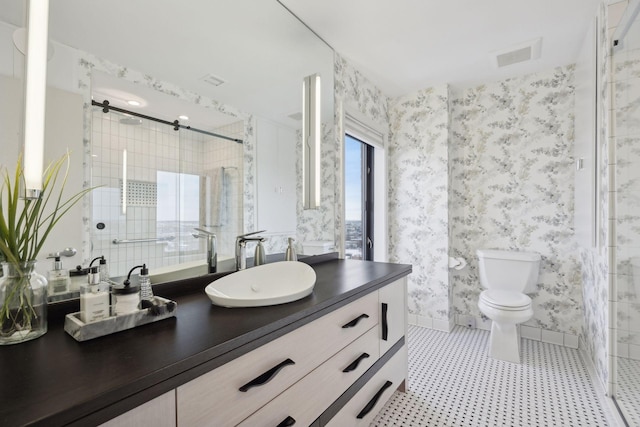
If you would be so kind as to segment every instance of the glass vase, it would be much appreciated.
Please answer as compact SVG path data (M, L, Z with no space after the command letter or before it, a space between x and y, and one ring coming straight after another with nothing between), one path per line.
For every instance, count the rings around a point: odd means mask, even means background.
M6 262L1 263L3 275L0 279L0 345L16 344L38 338L47 332L47 279L35 271L36 260L17 264Z

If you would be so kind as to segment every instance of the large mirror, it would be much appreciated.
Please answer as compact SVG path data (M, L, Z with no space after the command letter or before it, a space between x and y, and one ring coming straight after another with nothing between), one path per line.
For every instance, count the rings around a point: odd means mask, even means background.
M57 0L50 2L46 159L58 158L68 147L72 152L72 190L88 185L101 186L58 227L57 235L49 238L42 258L70 246L78 249L77 255L62 259L66 269L85 264L97 254L108 258L111 276L120 276L136 264L147 263L152 273L179 270L181 278L186 274L201 274L206 255L206 239L193 237L195 227L216 233L220 259L232 256L235 235L258 229L261 203L275 197L264 193L258 182L268 181L286 169L294 181L300 177L299 156L283 155L277 157L292 159L287 165L270 165L274 157L257 153L298 150L302 110L302 78L317 73L322 76L322 116L325 129L324 142L333 141L333 51L275 0L202 0L179 3L162 0L113 1ZM24 61L18 34L26 20L26 1L10 0L4 3L0 13L0 81L5 94L10 87L13 98L4 98L1 112L3 125L3 164L13 162L20 148L21 92ZM289 225L270 230L271 251L284 251L283 243L297 228L288 220ZM299 199L297 184L292 188L285 213L295 222ZM105 113L102 105L105 99L112 106L151 117L142 118L111 109ZM153 117L169 122L180 120L181 129L152 120ZM50 262L40 262L38 269L46 275Z

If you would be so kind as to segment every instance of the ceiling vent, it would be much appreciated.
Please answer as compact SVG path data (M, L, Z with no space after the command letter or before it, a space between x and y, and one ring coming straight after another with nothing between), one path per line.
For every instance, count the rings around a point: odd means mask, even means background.
M492 52L491 56L495 65L499 68L522 62L538 59L541 53L541 46L542 38L539 38L521 43L499 51Z
M219 77L212 74L207 74L200 79L207 83L217 87L225 83L225 80Z

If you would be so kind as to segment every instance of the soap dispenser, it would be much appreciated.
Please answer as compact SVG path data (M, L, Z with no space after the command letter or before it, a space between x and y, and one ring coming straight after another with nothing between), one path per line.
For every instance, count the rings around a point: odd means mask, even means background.
M57 294L69 292L70 284L70 278L69 271L63 268L61 259L58 253L54 256L53 269L48 272L49 294Z
M297 261L297 255L295 250L293 246L293 242L296 241L292 238L288 238L288 246L286 250L285 257L285 261Z
M266 257L264 247L261 239L257 244L255 249L254 258L254 266L257 266L262 265L266 263Z
M106 259L102 256L101 255L99 262L99 266L100 278L101 282L107 283L108 285L110 278Z
M80 304L81 320L85 323L89 323L107 318L110 314L109 295L109 291L101 283L99 270L99 266L92 266L88 276L88 283L80 289Z
M141 300L142 308L147 308L149 304L146 302L151 302L154 296L152 291L150 278L148 269L144 263L139 276L140 292L140 296Z

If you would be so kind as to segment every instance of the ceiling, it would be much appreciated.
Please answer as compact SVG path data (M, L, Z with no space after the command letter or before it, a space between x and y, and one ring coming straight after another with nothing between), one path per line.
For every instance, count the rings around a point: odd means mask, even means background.
M177 3L172 0L51 0L50 35L54 40L152 75L157 78L245 110L291 121L288 116L299 111L299 77L316 72L316 65L310 66L319 54L307 48L311 38L330 51L284 10L282 4L390 97L402 96L430 86L446 83L456 86L467 86L547 69L575 62L588 29L597 12L598 0L400 0L393 1L371 0L193 0ZM495 66L493 53L536 38L542 38L541 58L501 68ZM19 27L24 25L24 0L2 0L0 19ZM228 82L217 88L203 82L202 77L209 73L220 76ZM291 72L285 71L285 65L292 65L292 56L298 60ZM330 65L325 74L333 73Z
M390 97L402 96L430 86L447 83L457 86L467 86L547 69L575 61L584 40L589 25L597 14L598 0L400 0L393 1L368 0L278 0L282 3ZM541 58L497 69L490 52L499 51L542 36Z
M300 126L301 121L290 118L290 114L301 113L302 77L316 73L328 76L333 75L333 51L312 33L275 0L191 0L183 2L172 0L50 0L49 5L49 36L54 42L92 54L97 57L142 73L195 94L193 100L203 96L245 112L257 114L293 127ZM22 0L1 0L0 20L16 27L26 26L26 2ZM100 90L102 95L110 89L123 95L131 88L118 86L124 79L92 79L93 91ZM331 107L327 117L332 117L333 81L327 78L323 88L323 97ZM55 68L57 61L70 60L57 48L49 64L50 69ZM225 82L216 87L203 79L208 75L219 77ZM158 109L162 107L160 101L146 99L145 114L153 106ZM171 120L184 112L180 109L171 114ZM169 105L178 98L172 96Z

